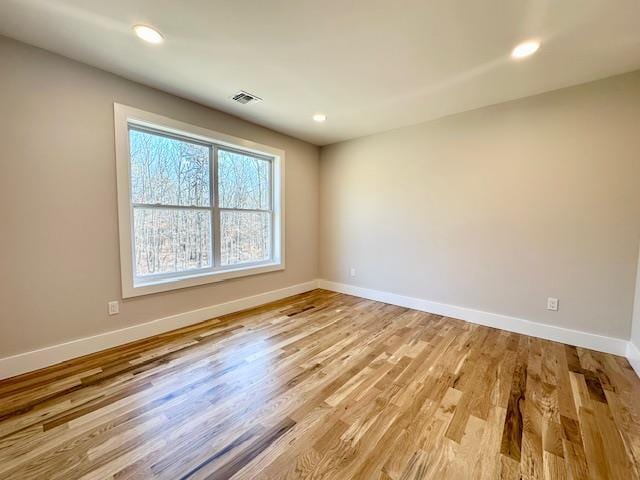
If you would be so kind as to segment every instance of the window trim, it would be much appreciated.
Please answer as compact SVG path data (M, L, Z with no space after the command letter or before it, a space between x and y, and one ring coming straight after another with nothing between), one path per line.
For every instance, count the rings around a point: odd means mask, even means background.
M235 278L277 271L285 269L284 180L284 170L285 154L283 150L200 127L125 105L114 103L115 150L116 166L122 297L128 298L223 281ZM218 268L212 257L213 268L187 272L182 275L173 275L169 278L155 277L143 282L136 281L134 265L133 210L130 187L129 125L199 142L213 144L211 177L212 186L217 189L217 174L214 170L214 150L217 146L269 159L271 164L272 257L266 261L248 263L227 267ZM217 255L215 243L221 240L215 236L216 227L212 222L213 240L212 244L213 256ZM217 198L210 208L221 210ZM217 219L217 215L212 215L212 220Z

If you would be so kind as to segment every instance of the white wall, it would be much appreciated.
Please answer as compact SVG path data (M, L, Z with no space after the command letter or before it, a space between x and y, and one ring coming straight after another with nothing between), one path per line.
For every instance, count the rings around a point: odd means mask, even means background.
M325 279L427 300L492 312L544 323L624 339L630 336L640 225L640 71L482 109L321 148L321 274ZM560 298L559 312L546 311L546 300L549 296ZM358 270L355 279L348 276L351 265Z
M316 279L318 271L318 147L225 114L24 44L0 36L0 142L2 146L0 177L0 357L121 328ZM126 300L117 316L107 316L107 301L121 298L119 262L114 145L113 102L118 102L186 122L286 150L286 271L272 273Z

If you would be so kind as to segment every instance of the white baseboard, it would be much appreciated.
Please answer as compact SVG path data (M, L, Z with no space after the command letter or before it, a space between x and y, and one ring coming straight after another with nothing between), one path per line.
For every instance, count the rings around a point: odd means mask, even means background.
M352 295L404 307L463 320L473 323L492 327L513 332L555 341L608 353L624 356L628 351L627 340L549 325L514 317L416 298L345 284L319 279L318 284L319 288Z
M254 307L290 296L320 288L463 320L474 323L618 355L626 356L636 372L640 377L640 350L629 341L535 322L519 318L477 310L345 284L319 279L264 293L170 316L125 328L75 340L3 358L0 358L0 379L7 378L56 364L74 358L180 328L223 315Z
M640 378L640 349L630 340L627 345L626 356L629 362L635 371Z
M223 315L254 307L290 296L309 291L317 288L317 280L295 285L272 291L166 317L129 327L75 340L3 358L0 358L0 379L7 378L56 364L77 357L170 331Z

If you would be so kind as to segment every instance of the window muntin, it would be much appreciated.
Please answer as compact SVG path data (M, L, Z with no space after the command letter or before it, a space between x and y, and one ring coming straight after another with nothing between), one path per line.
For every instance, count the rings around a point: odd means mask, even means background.
M268 264L274 261L273 158L176 135L155 129L129 124L130 188L131 196L134 287L158 280L178 279L240 267Z

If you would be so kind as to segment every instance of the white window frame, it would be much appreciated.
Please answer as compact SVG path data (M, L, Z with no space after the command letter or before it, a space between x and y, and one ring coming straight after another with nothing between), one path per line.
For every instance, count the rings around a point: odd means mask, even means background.
M122 294L123 298L133 297L222 281L233 278L284 270L284 171L285 151L276 148L207 129L114 102L115 144ZM211 194L211 207L197 208L212 211L212 267L192 271L135 277L133 221L134 204L131 197L129 126L182 138L211 146L210 176L212 189ZM271 258L264 261L225 266L221 266L217 256L220 249L220 230L218 222L221 210L244 211L236 208L220 208L217 196L217 161L216 148L228 149L254 156L271 162L271 244Z

